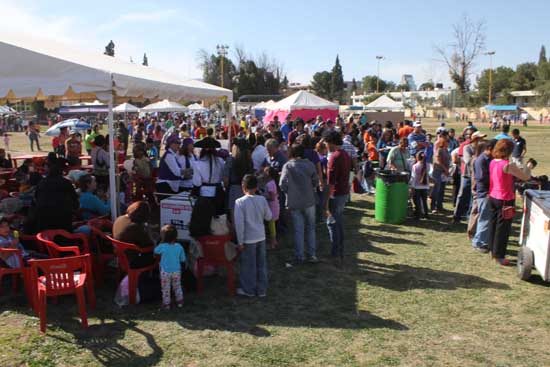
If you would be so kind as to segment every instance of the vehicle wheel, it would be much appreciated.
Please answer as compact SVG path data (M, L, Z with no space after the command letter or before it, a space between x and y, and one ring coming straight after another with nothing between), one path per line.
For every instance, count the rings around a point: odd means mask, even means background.
M527 280L530 278L532 270L534 263L534 256L532 250L522 245L518 253L517 266L517 271L518 277L522 280Z

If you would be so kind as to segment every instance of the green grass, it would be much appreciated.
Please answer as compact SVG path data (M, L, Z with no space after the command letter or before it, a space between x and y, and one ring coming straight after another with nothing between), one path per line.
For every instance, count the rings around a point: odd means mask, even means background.
M451 225L449 216L435 216L430 221L410 222L400 226L380 224L373 220L373 197L355 195L346 212L346 263L344 269L335 268L326 258L321 264L290 268L285 268L285 260L292 256L291 241L287 237L280 249L269 252L270 283L268 296L265 300L233 299L226 296L224 280L216 277L208 280L203 295L189 294L183 310L160 311L157 304L118 309L112 302L115 286L112 280L98 291L98 309L90 312L90 329L80 329L74 298L66 298L48 306L48 336L40 336L37 319L27 308L22 297L13 297L6 288L0 300L0 366L11 366L263 366L542 366L550 364L550 323L548 316L549 285L535 275L529 283L517 280L514 267L505 268L495 265L487 256L471 251L465 232L465 225ZM528 155L540 161L534 174L550 173L550 128L534 126L521 130L528 143ZM320 257L327 254L329 247L325 226L318 227ZM517 249L517 225L508 252L514 260ZM25 139L15 136L12 145L20 150Z

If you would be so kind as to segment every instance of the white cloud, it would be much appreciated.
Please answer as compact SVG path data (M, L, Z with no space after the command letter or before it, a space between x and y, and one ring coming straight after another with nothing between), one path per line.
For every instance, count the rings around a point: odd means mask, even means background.
M120 15L112 21L102 24L97 28L99 32L102 32L115 29L129 23L141 23L145 22L149 23L154 22L160 22L168 20L172 18L178 14L178 11L175 9L166 9L162 10L147 12L134 12Z

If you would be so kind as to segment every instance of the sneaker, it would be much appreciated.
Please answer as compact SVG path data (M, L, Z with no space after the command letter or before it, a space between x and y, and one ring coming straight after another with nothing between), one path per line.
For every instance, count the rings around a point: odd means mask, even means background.
M179 302L178 301L177 306L178 308L182 308L184 304L183 300Z
M254 297L254 295L253 294L249 294L245 292L242 288L237 288L236 293L237 295L247 297Z
M261 298L265 298L266 297L266 293L261 293L257 295L259 296L257 297Z
M319 263L319 259L315 256L311 256L308 260L309 263Z
M476 252L477 251L481 253L488 253L489 251L487 247L485 246L473 246L473 248Z

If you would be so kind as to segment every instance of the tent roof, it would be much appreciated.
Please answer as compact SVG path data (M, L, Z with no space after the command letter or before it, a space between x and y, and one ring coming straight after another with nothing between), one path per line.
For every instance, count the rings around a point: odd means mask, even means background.
M520 108L516 105L488 105L484 106L484 109L492 111L515 111L519 109Z
M386 95L382 95L375 100L364 107L365 109L378 110L400 110L404 109L403 103L395 101L387 96Z
M188 110L197 111L204 111L208 109L198 103L194 103L188 106L187 107Z
M96 93L99 99L103 99L114 90L119 97L170 98L174 100L219 98L225 96L232 101L232 91L195 80L185 80L153 68L127 62L106 55L76 51L56 42L43 40L18 34L2 34L0 41L0 98L33 98L41 95L52 96L61 96L71 90L77 93Z
M278 102L270 105L265 108L272 110L283 110L290 111L300 109L338 109L339 105L319 97L313 94L306 91L300 91L295 93L290 96L285 98Z
M129 103L123 103L114 108L113 107L113 112L118 113L135 113L139 112L139 108Z
M141 108L141 112L183 112L187 111L187 107L184 106L176 102L173 102L165 99L159 102L153 103Z

